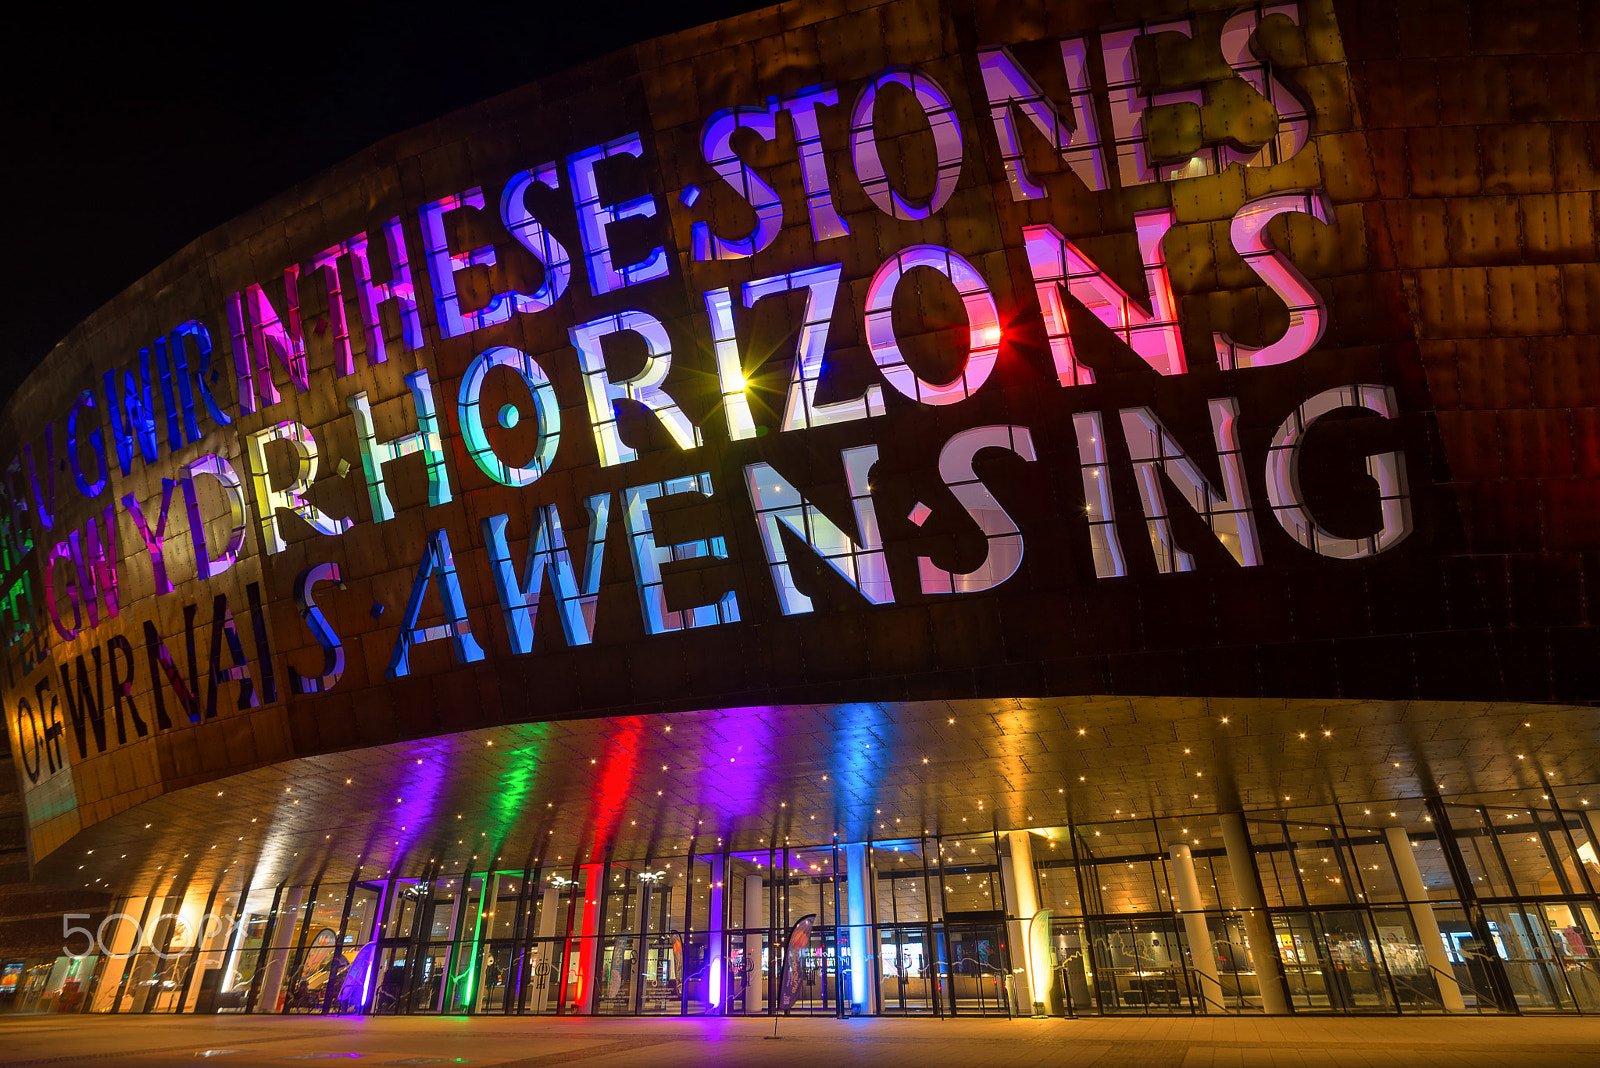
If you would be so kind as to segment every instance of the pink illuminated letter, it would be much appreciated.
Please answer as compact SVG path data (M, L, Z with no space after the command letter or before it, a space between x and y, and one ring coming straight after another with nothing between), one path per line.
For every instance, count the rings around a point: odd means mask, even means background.
M239 388L240 406L244 413L256 412L258 399L268 407L278 403L281 398L273 378L270 362L274 356L286 370L298 393L306 393L309 388L306 356L299 312L298 287L299 264L293 264L283 272L288 313L282 320L260 284L252 284L243 291L233 293L228 300L228 315L234 347L234 359Z
M993 371L1001 338L997 308L986 283L968 261L949 249L933 245L917 245L904 249L885 262L875 274L868 287L865 309L866 335L870 349L887 382L904 395L925 404L942 405L959 402L978 389ZM929 383L921 379L905 362L894 331L892 312L893 297L905 274L917 268L927 268L939 272L955 286L964 304L969 324L969 353L960 372L947 383Z
M512 307L510 295L505 293L494 295L487 306L478 310L462 312L454 275L471 268L493 266L498 261L493 246L483 246L464 253L454 253L450 251L444 224L444 215L467 208L482 210L485 204L481 188L474 187L459 194L444 197L424 205L420 210L425 256L433 288L439 329L442 337L450 338L504 322L510 318Z
M338 271L338 260L349 251L347 246L341 243L323 251L313 258L311 265L313 270L321 273L327 291L329 319L334 335L336 376L341 377L354 373L354 359L350 339L349 329Z
M1084 305L1124 343L1159 373L1170 375L1186 373L1186 364L1176 314L1176 303L1168 275L1162 241L1175 219L1170 209L1138 213L1134 217L1138 244L1150 297L1148 312L1050 223L1023 228L1027 254L1060 384L1066 386L1094 383L1094 372L1078 360L1070 334L1062 290Z
M1319 191L1303 191L1262 198L1245 204L1235 215L1230 226L1230 240L1247 264L1289 308L1289 327L1277 341L1258 347L1239 344L1221 331L1213 335L1219 365L1223 370L1274 365L1293 361L1311 350L1320 341L1327 324L1327 307L1321 295L1265 235L1267 223L1285 213L1303 213L1327 224L1330 218L1326 200Z

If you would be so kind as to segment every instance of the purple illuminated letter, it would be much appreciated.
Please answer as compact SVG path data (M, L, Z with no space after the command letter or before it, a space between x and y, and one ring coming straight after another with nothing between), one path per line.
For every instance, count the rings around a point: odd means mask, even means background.
M1065 115L1004 47L980 52L979 61L995 133L1014 201L1044 197L1047 190L1028 171L1013 113L1021 112L1089 189L1100 191L1108 188L1099 152L1094 105L1090 92L1083 38L1062 39L1061 48L1071 100L1069 113Z
M964 151L959 121L948 93L933 78L910 68L890 67L863 86L853 107L851 121L852 157L856 175L867 195L879 209L897 219L914 220L926 219L941 209L955 191L963 167ZM874 113L879 91L891 84L897 84L911 91L930 125L934 141L937 174L934 192L925 204L912 204L891 186L880 156L876 135Z
M599 295L628 286L667 276L669 269L668 259L662 246L655 246L642 261L618 268L613 265L607 230L614 223L633 217L654 217L658 210L655 199L648 193L619 204L602 203L594 168L603 160L618 155L643 156L641 136L633 134L569 155L567 163L592 292Z
M245 500L242 485L237 473L226 459L216 455L204 455L185 465L180 475L199 579L209 579L221 574L233 566L245 541ZM219 483L228 509L228 519L231 525L228 539L219 556L212 559L208 545L206 520L201 510L196 478L201 475L209 475Z
M772 141L776 134L775 107L733 107L716 112L704 124L701 135L702 157L740 196L755 214L755 226L745 238L729 241L712 233L708 222L696 221L692 227L693 255L697 261L745 258L765 250L776 237L782 223L783 207L777 192L739 157L731 144L734 134L741 129L749 129L765 141Z
M422 347L423 336L401 219L395 217L384 223L384 236L391 267L391 282L377 283L373 282L367 234L363 232L345 242L358 285L359 303L366 335L368 366L386 362L388 355L380 306L391 300L395 303L400 321L404 346L408 351Z

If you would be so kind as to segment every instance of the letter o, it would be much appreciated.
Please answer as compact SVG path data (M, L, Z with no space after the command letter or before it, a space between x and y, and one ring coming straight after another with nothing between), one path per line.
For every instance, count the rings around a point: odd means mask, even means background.
M36 784L39 780L43 762L43 737L36 717L30 703L24 698L18 700L17 717L17 733L19 756L24 770L32 784ZM33 761L30 767L28 759L28 742L24 738L24 722L32 736L32 751Z
M561 428L559 404L552 384L540 367L525 352L509 346L496 346L483 351L474 361L463 378L458 397L458 422L469 452L477 466L490 478L499 484L515 487L527 486L542 476L553 463L558 449ZM489 371L497 367L509 367L519 374L530 389L539 430L534 456L526 467L513 467L500 460L489 444L480 403L480 395ZM497 414L497 422L505 423Z
M879 209L897 219L916 220L926 219L941 209L954 193L963 167L964 150L960 124L949 95L939 83L927 75L907 67L889 67L863 86L854 104L851 121L851 151L854 170L864 191ZM935 190L926 204L913 205L890 185L877 145L874 113L879 91L888 84L899 84L913 93L930 124L934 138L937 164Z
M915 245L900 251L880 266L869 285L864 315L867 340L873 356L887 381L899 392L921 403L936 405L952 404L965 399L986 381L995 365L1002 333L996 304L983 278L970 263L954 251L935 245ZM923 380L906 364L894 331L892 316L893 297L905 273L920 266L938 271L954 284L962 299L969 322L969 353L961 370L947 383L929 383Z

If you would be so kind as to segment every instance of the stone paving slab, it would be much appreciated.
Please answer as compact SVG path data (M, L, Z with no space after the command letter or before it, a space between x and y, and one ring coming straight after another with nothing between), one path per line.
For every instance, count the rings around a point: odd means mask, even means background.
M0 1067L83 1064L119 1068L186 1064L249 1068L286 1068L298 1064L536 1068L575 1065L585 1068L857 1068L1241 1068L1557 1068L1600 1065L1600 1020L1585 1018L1147 1018L1060 1020L874 1020L784 1019L773 1042L770 1019L679 1019L405 1018L371 1019L71 1016L67 1017L0 1017Z

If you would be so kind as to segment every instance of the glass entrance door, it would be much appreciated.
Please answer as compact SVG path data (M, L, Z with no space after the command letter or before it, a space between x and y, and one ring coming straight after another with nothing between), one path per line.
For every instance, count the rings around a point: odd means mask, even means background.
M1009 993L1007 984L1010 968L1003 923L951 924L945 929L945 939L952 1015L1010 1015Z
M375 1015L397 1015L407 1012L406 998L409 988L409 967L411 959L410 946L403 941L380 947L377 978L369 1011Z
M1141 1013L1190 1011L1187 996L1190 984L1184 973L1182 948L1174 921L1163 918L1148 917L1130 920L1090 920L1099 1005L1104 1013L1134 1012Z
M935 1013L937 978L929 928L924 925L883 928L879 930L879 957L882 967L881 985L883 1014L890 1015Z
M1348 1012L1391 1012L1392 1000L1387 978L1380 966L1375 949L1376 938L1365 911L1326 911L1279 914L1273 917L1274 932L1293 1004L1302 1010Z

